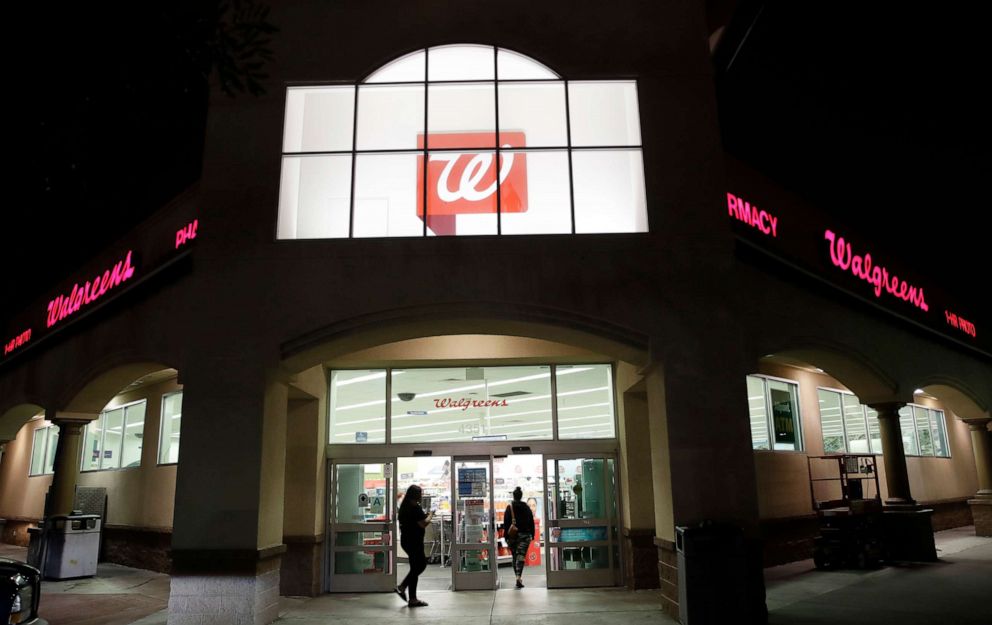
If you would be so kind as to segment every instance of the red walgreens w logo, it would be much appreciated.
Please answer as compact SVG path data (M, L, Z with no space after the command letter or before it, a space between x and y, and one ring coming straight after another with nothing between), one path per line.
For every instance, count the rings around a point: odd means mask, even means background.
M495 149L496 139L494 132L431 134L429 138L429 149L463 148L480 152L430 152L427 173L427 225L438 235L455 235L456 216L460 214L494 214L497 210L497 184L503 213L527 212L527 187L526 154L501 151L499 158L500 164L497 181ZM523 132L501 132L499 137L502 150L526 147L525 136ZM423 154L418 159L417 216L424 219L424 188L421 173L424 167ZM418 135L418 147L423 148L424 135Z

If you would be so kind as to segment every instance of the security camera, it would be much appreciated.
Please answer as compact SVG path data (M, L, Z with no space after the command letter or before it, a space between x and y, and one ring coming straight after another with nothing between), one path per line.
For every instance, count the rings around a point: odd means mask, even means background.
M398 397L401 401L408 402L413 400L416 396L416 394L412 392L398 392Z

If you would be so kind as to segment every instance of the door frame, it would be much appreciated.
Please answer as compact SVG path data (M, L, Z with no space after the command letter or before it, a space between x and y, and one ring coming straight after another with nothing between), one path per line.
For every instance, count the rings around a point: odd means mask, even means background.
M455 458L489 458L491 467L490 480L494 480L493 459L500 456L523 455L541 455L545 486L543 497L545 516L542 531L544 565L549 587L579 587L588 585L581 581L561 580L561 575L552 575L550 556L550 511L547 489L551 479L547 472L547 460L552 459L571 459L585 457L601 457L614 460L616 515L614 522L619 533L623 525L620 451L618 439L584 439L580 440L433 443L373 444L329 444L325 446L327 463L326 484L325 526L326 530L322 583L323 592L351 592L374 590L369 588L348 589L332 586L333 571L331 522L336 492L333 470L335 465L388 461L393 463L392 490L396 495L398 458L422 455L448 456L452 458L452 499L456 497L456 472L454 468ZM591 586L621 586L624 578L622 538L619 534L612 542L619 557L614 563L609 578ZM394 585L398 550L398 535L396 531L396 512L394 503L391 541ZM491 508L491 523L494 527L495 509ZM498 580L498 560L497 556L496 581L492 587L496 589ZM526 446L526 451L520 451L515 443ZM554 576L561 585L552 585ZM445 545L449 550L453 557L453 546ZM452 556L450 563L454 571L455 562ZM494 486L490 483L490 493L492 497ZM450 585L454 590L454 577Z
M622 524L621 519L622 503L620 499L620 465L617 453L589 452L544 454L545 489L544 496L545 515L544 544L547 588L602 587L622 584L623 559L621 533ZM607 494L610 474L606 468L612 460L614 485L612 503L604 501L608 506L606 516L593 519L551 519L550 484L554 483L556 494L558 486L558 461L582 459L602 459L604 464L603 479L603 492ZM592 547L607 548L608 566L602 569L567 569L553 570L552 552L558 549L574 548L579 549ZM606 540L598 541L566 542L558 541L552 544L551 537L553 528L563 529L604 526L604 521L607 530ZM549 474L548 464L551 460L555 462L554 476Z
M494 505L494 463L493 454L487 454L452 456L451 484L454 503L452 519L453 538L451 544L451 589L456 591L463 590L497 590L499 584L498 565L498 552L496 546L495 512ZM488 513L485 520L485 528L488 539L485 543L458 543L459 531L459 502L463 499L458 490L457 470L459 462L470 462L487 463L487 494L483 497L488 499ZM480 550L488 549L489 571L468 572L459 570L461 566L460 552ZM469 496L465 499L474 499L478 497Z
M328 494L326 505L326 542L324 561L324 592L348 592L389 591L394 589L396 585L397 562L396 507L395 499L397 458L393 457L363 457L365 458L329 459L327 464ZM386 501L387 521L371 523L344 523L336 521L335 508L337 497L337 482L335 468L340 465L371 464L377 463L392 467L386 479L387 485ZM372 551L386 554L389 573L380 574L334 574L335 553L348 551ZM377 548L363 549L359 546L336 546L336 532L360 532L362 531L382 532L389 537L389 548Z

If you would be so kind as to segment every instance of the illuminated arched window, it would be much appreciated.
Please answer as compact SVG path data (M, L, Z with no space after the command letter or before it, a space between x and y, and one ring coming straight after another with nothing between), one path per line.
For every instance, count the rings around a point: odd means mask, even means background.
M287 93L277 236L283 239L635 232L648 231L636 83L632 81L568 81L538 62L505 49L476 45L452 45L419 50L388 63L356 85L289 86Z

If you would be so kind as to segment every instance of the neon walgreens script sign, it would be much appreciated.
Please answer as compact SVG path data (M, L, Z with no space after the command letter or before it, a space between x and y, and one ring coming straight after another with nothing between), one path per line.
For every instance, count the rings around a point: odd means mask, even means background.
M896 275L890 275L886 267L879 265L873 265L873 260L870 252L862 255L854 254L850 243L829 229L824 232L824 238L828 243L831 263L836 267L844 271L849 271L855 276L869 283L874 287L873 291L876 297L880 298L883 290L894 297L910 303L914 306L925 312L929 310L922 287L910 285L908 281L899 279Z
M135 272L135 268L132 264L132 258L133 250L129 250L124 258L120 260L112 267L99 274L82 286L76 283L68 294L58 296L48 303L46 324L49 328L103 297L111 290L132 278Z
M417 157L417 215L423 221L425 196L427 207L427 224L437 235L452 235L456 233L456 216L462 214L495 214L497 210L497 191L500 199L499 211L503 213L519 213L528 211L526 153L501 152L499 156L499 172L496 166L496 132L478 132L474 133L432 133L428 135L428 149L465 149L467 152L429 152L426 176L426 194L421 174L424 170L424 155ZM499 132L500 150L526 147L526 138L524 132ZM418 147L423 150L425 137L421 133L418 137Z

